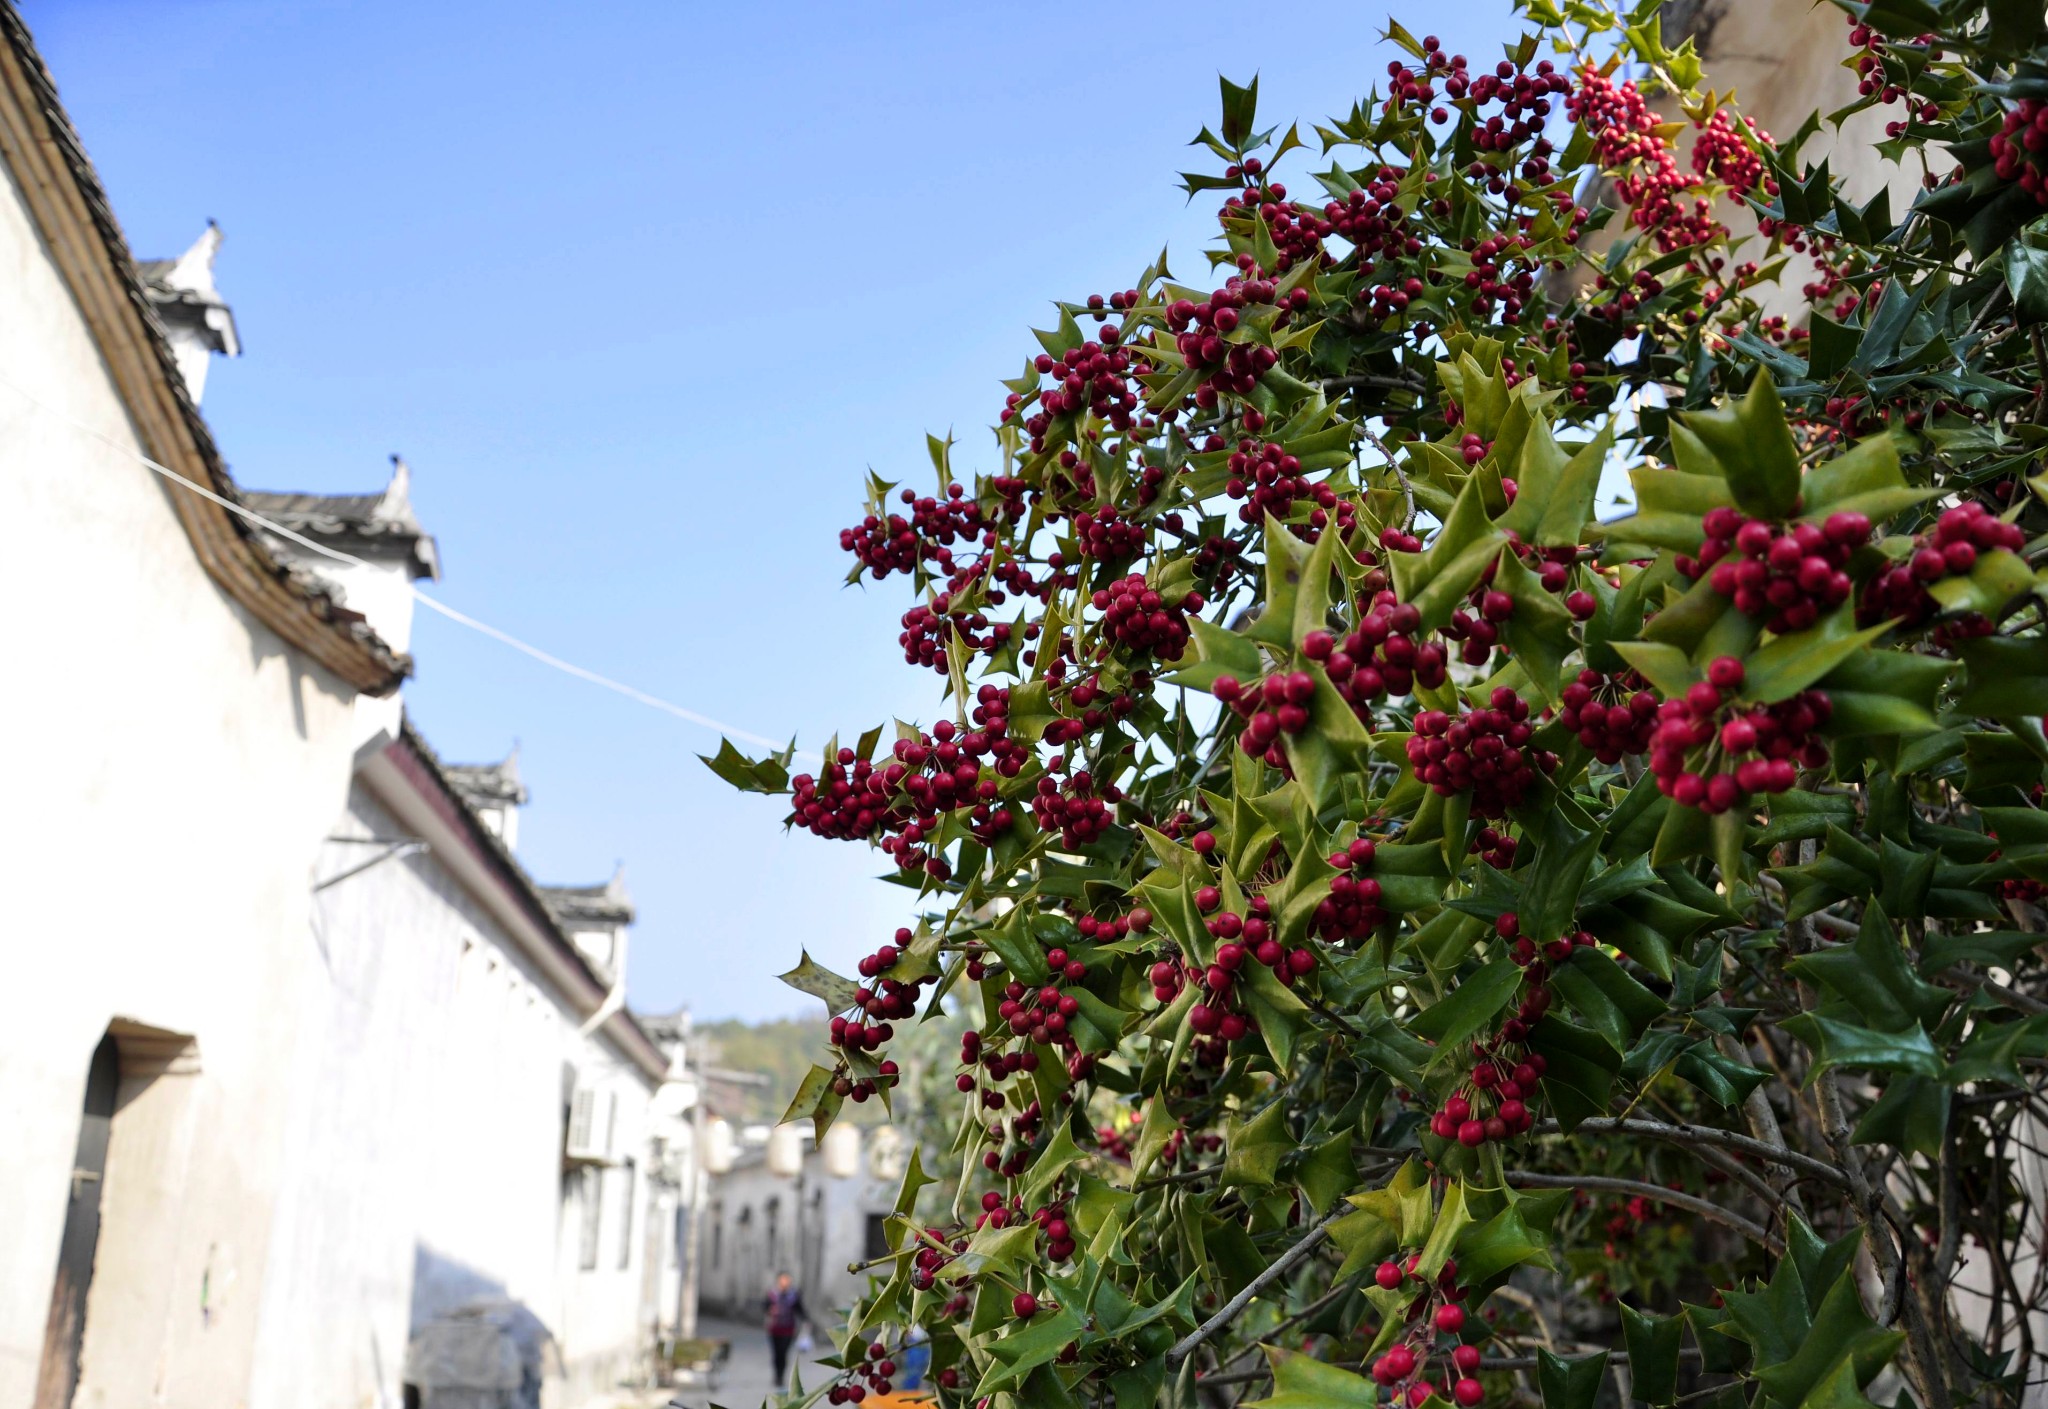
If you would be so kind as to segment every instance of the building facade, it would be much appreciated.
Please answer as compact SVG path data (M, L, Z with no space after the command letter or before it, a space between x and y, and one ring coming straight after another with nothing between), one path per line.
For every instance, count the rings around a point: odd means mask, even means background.
M660 1042L623 1005L630 904L621 883L548 890L516 858L517 766L444 766L402 715L413 581L437 574L434 545L412 516L404 465L381 492L357 497L244 494L227 474L197 407L210 358L239 351L235 319L213 283L214 229L178 259L137 265L19 14L0 2L0 455L0 513L15 532L0 565L22 664L2 710L16 743L7 773L10 863L24 884L11 982L0 988L0 1199L9 1232L0 1261L0 1409L394 1408L403 1401L409 1343L448 1311L517 1302L552 1335L545 1401L573 1409L645 1374L655 1331L675 1317L678 1169L688 1153L687 1021L667 1019ZM233 503L352 558L346 565L250 525Z

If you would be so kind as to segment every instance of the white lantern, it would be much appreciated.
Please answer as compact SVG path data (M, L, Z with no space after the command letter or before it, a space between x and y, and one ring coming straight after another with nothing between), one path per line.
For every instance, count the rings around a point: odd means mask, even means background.
M804 1153L804 1127L796 1123L787 1123L776 1126L770 1133L766 1150L766 1165L772 1174L782 1177L794 1177L800 1172Z
M731 1171L736 1153L737 1141L734 1129L730 1122L721 1116L708 1122L704 1132L704 1168L708 1174L721 1175Z
M907 1143L901 1130L893 1125L877 1127L869 1141L869 1171L872 1178L885 1182L899 1180L904 1175L907 1159Z
M825 1136L822 1147L824 1167L827 1174L836 1179L851 1179L859 1172L862 1140L858 1127L845 1123L839 1123L832 1126Z

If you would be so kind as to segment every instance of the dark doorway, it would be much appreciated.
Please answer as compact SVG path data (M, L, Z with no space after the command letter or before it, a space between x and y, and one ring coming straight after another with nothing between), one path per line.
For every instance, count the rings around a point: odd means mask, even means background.
M89 1069L79 1137L70 1182L69 1195L38 1380L35 1409L69 1409L78 1383L87 1303L101 1223L102 1196L111 1124L119 1081L119 1054L115 1037L110 1032L95 1049Z

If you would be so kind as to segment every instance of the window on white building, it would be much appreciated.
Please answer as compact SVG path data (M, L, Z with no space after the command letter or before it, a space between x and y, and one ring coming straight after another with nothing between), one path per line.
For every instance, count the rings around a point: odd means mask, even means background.
M598 1263L603 1194L603 1168L596 1166L587 1166L579 1172L579 1196L581 1220L579 1234L579 1269L586 1271L594 1270Z
M637 1171L635 1161L629 1157L623 1163L623 1192L620 1223L621 1230L617 1266L622 1271L631 1265L634 1223L633 1209L636 1192L636 1177Z

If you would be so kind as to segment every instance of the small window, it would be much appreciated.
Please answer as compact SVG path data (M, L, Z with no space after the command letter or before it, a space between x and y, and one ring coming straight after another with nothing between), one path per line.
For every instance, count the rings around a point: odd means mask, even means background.
M871 1213L866 1216L866 1227L864 1259L873 1261L887 1256L893 1251L888 1242L887 1222L889 1214Z
M623 1162L622 1173L624 1185L620 1221L621 1235L618 1253L617 1267L622 1270L630 1268L632 1257L634 1218L634 1202L636 1195L636 1165L634 1159L628 1158Z
M590 1165L581 1170L579 1194L581 1220L579 1246L579 1269L586 1271L594 1270L598 1264L603 1191L602 1168Z

